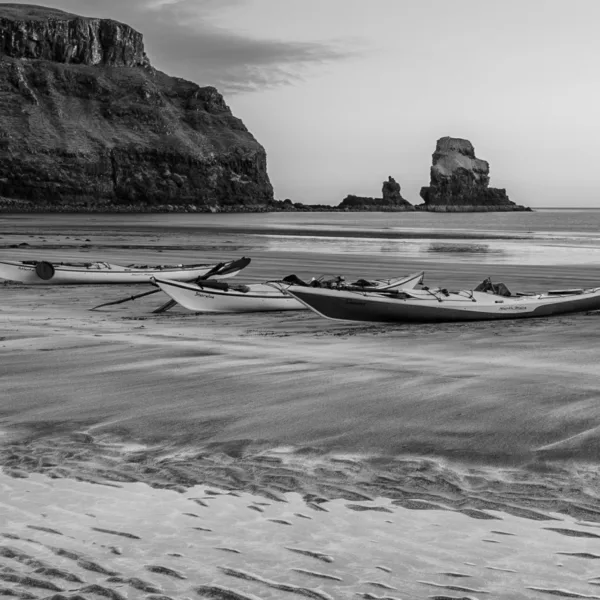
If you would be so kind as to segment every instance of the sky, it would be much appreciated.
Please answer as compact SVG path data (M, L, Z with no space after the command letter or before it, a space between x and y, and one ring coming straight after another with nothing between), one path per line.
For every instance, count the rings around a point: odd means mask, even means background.
M268 171L277 199L336 205L348 194L380 197L382 182L392 175L401 186L404 198L420 205L419 188L429 184L430 161L438 138L448 136L470 139L478 157L490 163L490 186L505 188L511 200L532 207L600 207L600 147L600 77L598 67L600 55L600 0L267 0L53 0L46 5L83 15L110 18L127 23L143 33L148 57L155 68L200 84L216 86L232 109L267 151Z

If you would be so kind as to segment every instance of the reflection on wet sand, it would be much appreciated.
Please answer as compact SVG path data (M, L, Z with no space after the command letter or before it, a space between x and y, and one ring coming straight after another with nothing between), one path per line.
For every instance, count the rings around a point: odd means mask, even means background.
M466 242L462 239L443 237L438 235L419 239L399 239L382 242L381 238L332 237L316 236L256 235L253 240L258 251L265 249L271 252L296 252L325 253L332 256L350 254L365 256L395 255L409 261L423 259L433 254L436 261L454 262L458 253L462 262L492 265L557 265L578 264L585 265L598 264L600 260L600 247L599 240L579 240L560 238L542 238L490 240L485 243Z
M482 254L486 254L491 252L500 253L501 249L491 249L488 244L460 243L443 243L438 242L430 244L426 251L428 252L441 253L451 253Z

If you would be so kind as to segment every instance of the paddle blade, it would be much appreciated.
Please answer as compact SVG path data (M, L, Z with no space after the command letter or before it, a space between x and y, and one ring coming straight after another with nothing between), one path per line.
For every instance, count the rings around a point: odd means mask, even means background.
M174 299L169 299L166 303L162 305L158 308L151 312L154 314L158 314L166 311L175 306L177 303Z
M201 281L216 276L221 276L238 271L246 267L251 262L251 258L243 257L242 258L226 263L220 263L214 267L205 274L197 278L196 281Z
M242 258L235 260L225 264L221 270L216 274L221 275L225 275L232 272L238 271L243 269L249 265L251 261L251 259L247 257L242 257Z

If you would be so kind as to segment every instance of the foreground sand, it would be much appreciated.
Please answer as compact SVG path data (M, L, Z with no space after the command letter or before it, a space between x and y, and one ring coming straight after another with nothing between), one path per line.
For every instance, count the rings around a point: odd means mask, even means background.
M99 303L142 291L139 287L32 288L8 283L1 287L0 335L2 504L0 586L41 597L53 594L17 579L43 567L66 569L70 560L105 564L90 580L79 566L70 572L83 580L68 593L110 595L118 588L127 596L159 594L124 580L145 577L156 556L171 556L159 565L185 575L185 580L161 572L156 588L168 596L199 595L193 586L214 586L199 593L209 597L236 598L226 581L235 578L233 590L267 599L301 593L239 575L242 570L264 579L304 588L302 572L290 577L289 569L308 569L285 544L332 556L344 547L343 567L326 572L318 589L335 597L459 598L464 597L600 597L594 581L593 560L600 557L600 481L596 464L600 456L597 369L600 319L593 313L527 321L434 326L392 326L333 323L304 312L251 315L195 315L178 308L157 316L150 312L166 299L160 294L97 311L88 310ZM282 275L339 272L351 277L369 273L369 259L257 252L240 236L203 238L202 260L211 261L247 254L254 259L244 281L257 281ZM80 258L91 251L115 262L156 259L145 244L118 232L37 234L3 234L4 256L24 259L41 250L58 258ZM169 511L187 498L219 507L218 514L250 514L262 522L236 517L242 525L201 546ZM503 269L503 274L533 288L567 275L578 285L593 282L593 269ZM206 558L206 569L195 576L188 556L180 570L172 556L189 551L159 541L182 535L181 543L208 558L222 545L243 553L232 562ZM160 236L152 242L162 246L166 262L188 262L198 256L181 237ZM92 523L72 531L71 516L82 517L89 498L103 497L101 532ZM422 557L407 569L377 569L368 539L380 540L382 559ZM250 564L252 530L274 554L262 566ZM132 540L114 531L154 540L142 548L130 542L122 555L112 555L109 538ZM455 265L451 279L459 285L478 280L476 268ZM317 545L299 513L321 519L319 529L328 533ZM147 502L161 504L141 529L131 530ZM68 537L74 558L55 552L57 531ZM376 276L398 275L397 265L382 256ZM173 517L172 528L161 534L143 528ZM385 586L360 587L377 573L386 576ZM520 577L499 579L495 569L527 573ZM437 553L446 544L462 547L454 568L452 550ZM504 530L490 519L505 521L514 537L490 533ZM219 517L208 512L201 526L212 530ZM438 281L447 274L436 264L430 277ZM64 497L74 498L71 509L59 505ZM279 572L265 567L279 557ZM397 526L387 539L382 527ZM402 265L404 273L424 265ZM421 531L402 537L411 525ZM536 556L526 560L528 543ZM274 532L289 530L293 540ZM65 477L80 483L61 484Z
M493 511L455 511L432 508L422 501L409 509L387 499L320 500L312 505L295 493L261 496L204 485L176 492L136 483L92 484L34 475L22 480L0 475L0 591L6 596L69 598L216 598L222 600L247 600L303 597L321 600L336 598L397 599L434 598L440 600L484 598L598 598L600 580L592 567L598 557L600 529L568 519L538 521ZM272 469L284 470L273 462Z

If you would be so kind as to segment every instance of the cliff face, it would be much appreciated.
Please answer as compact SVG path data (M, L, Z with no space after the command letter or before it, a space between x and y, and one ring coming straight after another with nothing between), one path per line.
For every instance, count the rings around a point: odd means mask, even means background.
M147 65L147 60L144 51L143 36L127 25L110 20L83 18L60 11L38 7L9 4L0 4L0 51L3 55L14 58L37 59L63 63L128 67Z
M509 200L505 189L489 188L489 165L487 161L476 158L473 146L470 141L458 138L445 137L438 140L430 173L431 180L430 186L421 188L420 194L426 204L416 206L417 210L440 212L496 211L513 211L530 210Z
M267 205L274 198L266 167L266 152L238 118L234 117L217 90L168 76L152 68L145 54L142 35L126 25L109 20L91 19L40 7L0 5L0 195L51 203L138 204L186 204L201 210L228 210L242 206L251 209Z
M415 207L402 197L400 185L390 176L387 181L383 182L382 191L382 198L362 197L353 195L349 195L336 207L341 210L374 211L410 211L415 210Z

